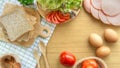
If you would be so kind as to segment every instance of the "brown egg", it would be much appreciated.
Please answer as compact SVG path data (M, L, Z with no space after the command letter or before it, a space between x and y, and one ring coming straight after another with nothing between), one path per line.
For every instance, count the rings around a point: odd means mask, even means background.
M105 29L104 33L104 37L106 41L111 42L117 42L118 40L118 34L116 33L117 32L112 29Z
M89 40L90 44L95 47L99 47L103 45L103 41L101 37L97 34L96 33L92 33L91 35L90 33Z
M100 57L104 57L108 56L111 52L110 48L106 46L102 46L96 50L96 56Z

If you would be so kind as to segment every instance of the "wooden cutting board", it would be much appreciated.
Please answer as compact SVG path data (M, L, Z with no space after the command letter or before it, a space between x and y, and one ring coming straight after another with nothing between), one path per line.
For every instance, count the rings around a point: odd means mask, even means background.
M111 55L105 58L103 58L107 64L108 66L108 68L120 68L120 40L116 43L112 44L114 43L108 43L104 40L103 35L105 29L107 28L111 28L114 29L118 34L120 38L120 27L109 26L102 23L102 22L95 19L89 14L84 11L84 8L83 10L82 8L80 13L75 20L74 19L71 23L67 23L60 25L57 26L53 35L47 47L47 54L48 58L51 68L68 68L66 67L65 67L59 63L59 56L61 52L66 50L71 52L76 56L77 60L84 58L84 57L95 56L95 48L91 46L90 45L88 42L88 38L89 34L94 32L98 34L102 37L104 41L104 45L105 45L109 46L112 52L111 51ZM42 68L44 68L43 66ZM71 66L70 68L72 68Z

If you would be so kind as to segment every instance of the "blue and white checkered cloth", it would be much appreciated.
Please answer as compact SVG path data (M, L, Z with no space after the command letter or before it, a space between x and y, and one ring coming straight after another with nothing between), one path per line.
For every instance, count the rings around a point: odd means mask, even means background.
M0 56L4 55L5 54L13 54L17 55L20 59L22 67L23 68L35 68L36 64L36 60L34 58L33 54L33 50L36 49L39 42L39 41L43 41L45 44L46 46L50 38L51 37L56 25L48 23L43 19L42 19L41 23L44 27L45 24L45 26L49 26L51 30L51 36L45 39L38 37L30 48L26 48L22 47L12 44L0 41ZM4 8L5 3L11 3L20 5L20 3L16 0L0 0L0 16Z

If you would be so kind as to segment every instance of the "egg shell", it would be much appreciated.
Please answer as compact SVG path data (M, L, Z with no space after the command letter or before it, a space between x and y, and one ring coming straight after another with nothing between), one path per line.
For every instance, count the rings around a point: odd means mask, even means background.
M91 35L90 33L89 40L90 44L95 47L101 47L103 45L103 41L101 37L97 34L96 33L92 33Z
M104 37L106 41L111 42L117 42L119 38L118 39L118 35L117 32L112 29L105 29L104 33Z
M96 51L96 56L100 57L104 57L108 56L111 52L110 48L106 46L103 46L99 47Z

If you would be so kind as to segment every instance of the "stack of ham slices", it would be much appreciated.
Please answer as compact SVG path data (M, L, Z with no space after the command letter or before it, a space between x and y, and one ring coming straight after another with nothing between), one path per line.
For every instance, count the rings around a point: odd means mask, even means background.
M100 20L105 24L110 24L116 26L120 26L120 0L84 0L84 6L85 10L89 13L94 17L99 20Z

